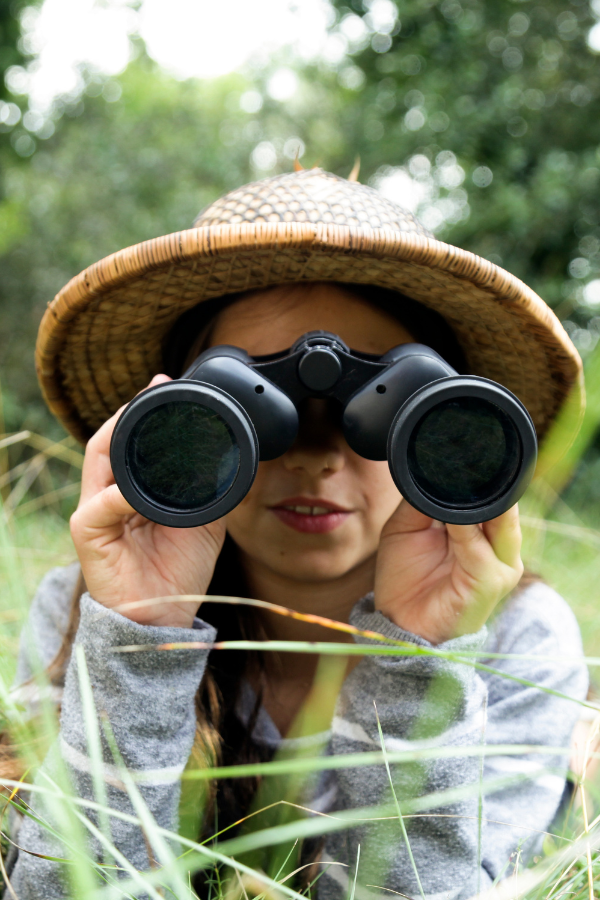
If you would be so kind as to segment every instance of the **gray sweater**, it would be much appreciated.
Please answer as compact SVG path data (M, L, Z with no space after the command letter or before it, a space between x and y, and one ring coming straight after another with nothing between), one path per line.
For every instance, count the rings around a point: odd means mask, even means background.
M425 747L462 748L482 744L531 744L567 748L589 685L578 626L568 604L549 587L536 582L509 599L487 629L446 642L437 649L527 655L523 659L484 660L499 671L570 696L571 701L493 673L431 656L364 657L344 682L327 739L327 754L337 755L381 749L374 700L388 752ZM565 789L568 754L487 756L483 768L483 783L497 779L505 782L490 793L484 789L481 811L476 790L463 790L481 779L480 762L476 756L452 756L447 753L418 764L395 764L390 767L400 807L411 797L459 789L444 805L405 821L415 866L411 862L397 817L325 835L318 900L340 900L348 895L360 850L356 898L389 897L381 888L418 898L416 867L426 900L463 900L511 873L517 847L525 858L539 848L541 833L550 829ZM148 651L132 654L111 652L117 646L215 640L215 629L197 618L191 630L139 625L99 605L87 594L81 599L81 620L75 643L84 649L96 707L109 718L121 756L132 772L152 771L152 777L138 788L159 825L176 832L181 773L189 758L196 726L194 697L204 673L209 650ZM78 569L74 566L49 572L39 587L22 640L16 685L30 678L33 658L49 664L60 645ZM73 653L65 678L59 739L43 767L52 774L52 753L60 753L70 772L75 791L83 798L95 799L76 661ZM378 765L329 771L320 778L309 806L324 813L392 802L386 768ZM11 882L20 900L43 900L68 897L66 866L20 851L12 867ZM351 624L426 648L426 640L404 631L374 609L371 595L355 604ZM150 869L147 845L139 826L112 818L112 840L123 855L139 870ZM24 819L18 832L18 845L39 854L67 857L73 853L30 818ZM103 739L104 779L110 807L130 814L134 811L108 744ZM273 747L286 745L264 708L256 722L253 739ZM39 795L32 795L32 808L56 825L54 808ZM247 719L253 693L247 685L240 700L239 717ZM28 685L16 689L23 701L35 705L35 691ZM90 839L91 852L102 858L96 839Z

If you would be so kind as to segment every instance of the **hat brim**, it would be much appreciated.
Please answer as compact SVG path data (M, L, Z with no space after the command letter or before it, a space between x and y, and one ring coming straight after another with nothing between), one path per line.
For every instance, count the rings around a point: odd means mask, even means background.
M497 381L515 393L528 409L541 438L572 388L581 391L581 359L553 311L529 288L505 270L471 253L420 234L331 224L291 222L204 226L156 238L120 251L92 265L70 281L51 302L41 323L36 350L36 368L46 402L67 430L84 443L106 419L147 385L152 376L162 370L163 343L179 316L203 301L232 293L284 283L322 281L376 285L400 292L441 314L456 333L470 372ZM398 299L398 317L402 317L402 297Z

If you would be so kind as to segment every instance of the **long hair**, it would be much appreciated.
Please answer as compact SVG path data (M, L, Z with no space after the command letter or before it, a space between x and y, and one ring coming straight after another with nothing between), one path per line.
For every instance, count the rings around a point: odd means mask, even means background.
M253 741L252 734L262 702L262 685L265 675L265 657L258 652L228 651L224 653L213 652L209 657L204 677L196 696L197 724L195 750L208 763L225 765L242 764L265 761L273 755L264 746ZM217 811L219 829L229 827L243 817L249 809L259 783L257 778L222 779L211 785L204 820L205 838ZM240 606L232 616L230 606L207 602L202 605L200 612L202 619L215 627L220 640L265 640L266 634L252 608ZM248 593L236 546L227 535L207 592L209 595L247 597ZM260 685L247 725L243 725L237 710L243 678L250 673L256 676L255 681Z

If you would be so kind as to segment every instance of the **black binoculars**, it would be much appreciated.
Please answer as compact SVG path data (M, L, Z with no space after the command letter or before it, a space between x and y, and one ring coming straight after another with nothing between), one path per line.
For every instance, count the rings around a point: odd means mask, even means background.
M459 374L428 346L414 343L399 345L380 357L353 351L334 333L315 331L302 335L288 351L252 359L243 349L222 344L202 353L180 379L147 389L131 401L116 424L109 453L116 483L132 507L152 521L173 527L195 527L222 517L236 507L252 487L259 461L276 459L290 449L297 436L300 404L307 398L331 399L341 405L341 429L350 448L365 459L386 460L400 493L417 509L439 521L458 524L482 523L503 513L521 497L533 473L537 452L536 432L526 408L508 389L486 378Z

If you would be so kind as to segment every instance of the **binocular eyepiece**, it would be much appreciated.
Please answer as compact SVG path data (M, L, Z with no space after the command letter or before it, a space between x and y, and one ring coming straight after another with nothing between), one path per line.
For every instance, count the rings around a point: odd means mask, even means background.
M148 519L167 526L190 527L206 524L233 510L250 490L260 461L281 457L294 443L298 429L298 405L308 397L330 398L342 405L342 432L351 449L366 459L387 460L393 479L402 495L421 512L446 523L465 524L484 522L503 513L519 499L530 480L536 462L537 444L533 423L523 404L505 387L483 377L458 375L436 352L422 344L403 344L378 357L350 350L337 335L322 331L305 333L287 352L253 359L242 349L224 344L203 352L180 379L147 389L131 401L117 422L109 452L116 482L128 502Z

